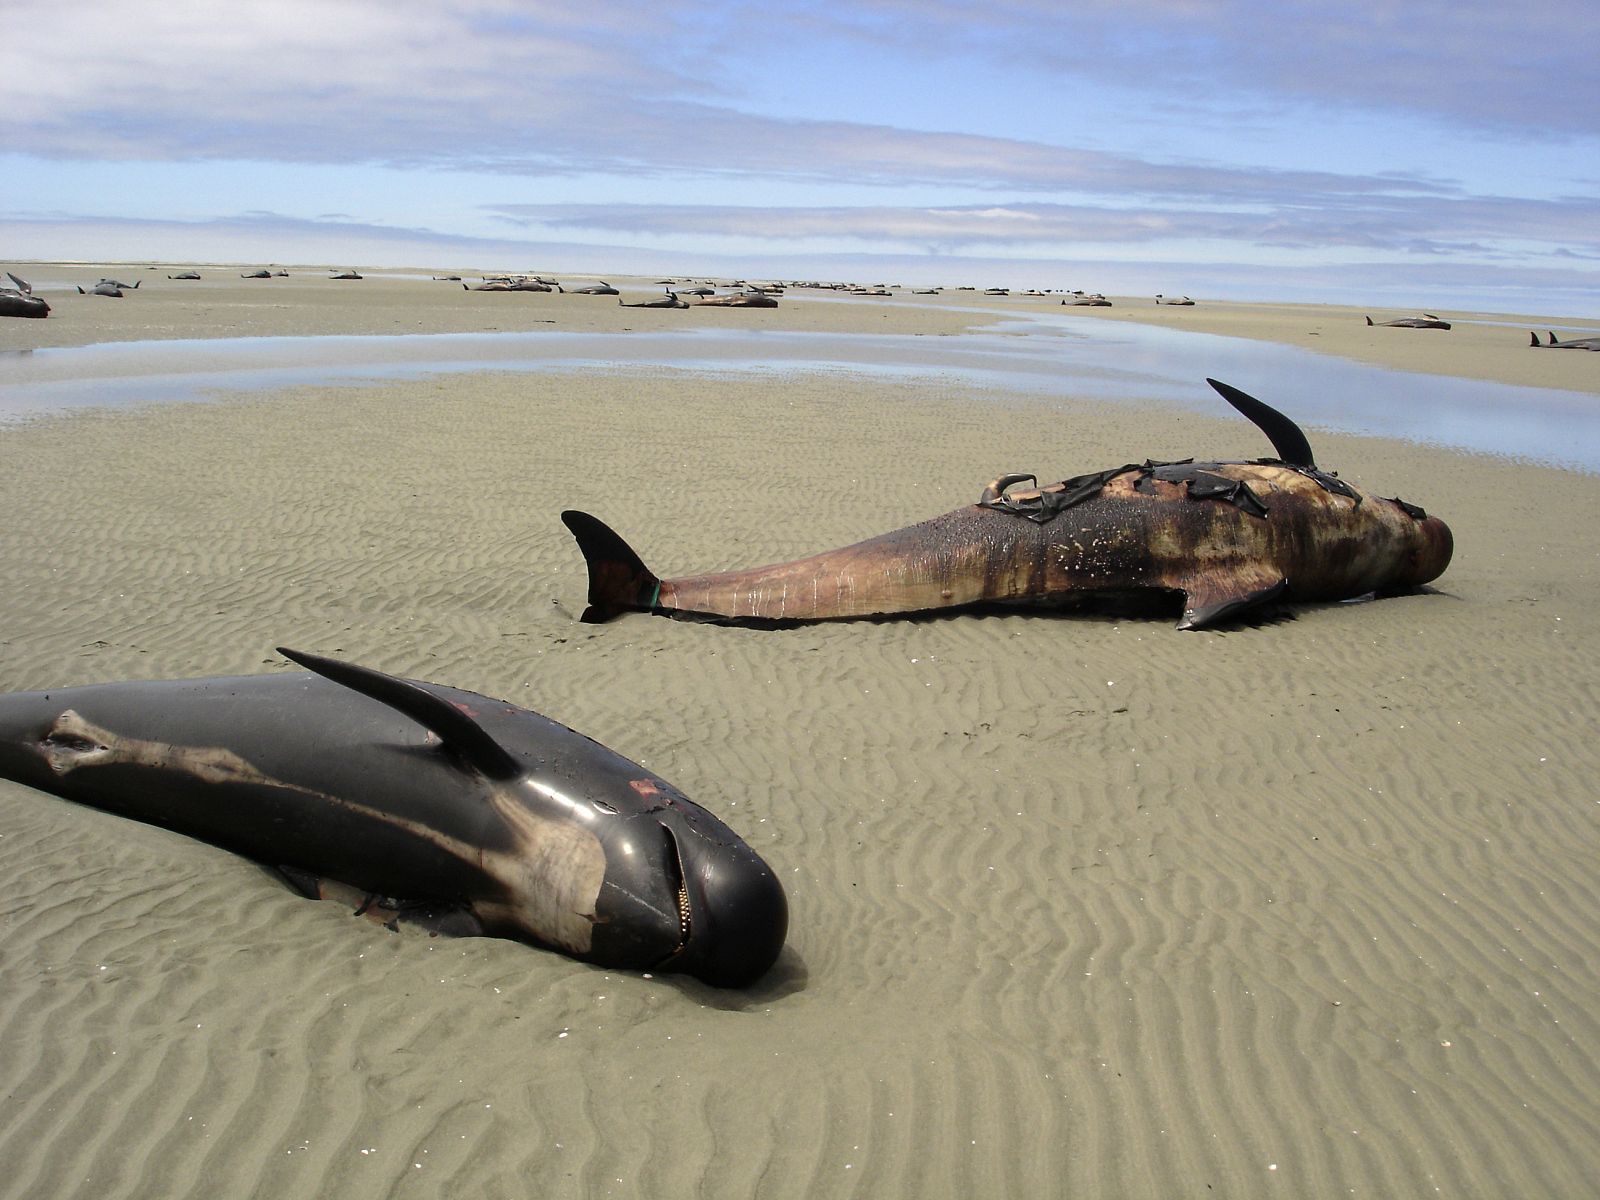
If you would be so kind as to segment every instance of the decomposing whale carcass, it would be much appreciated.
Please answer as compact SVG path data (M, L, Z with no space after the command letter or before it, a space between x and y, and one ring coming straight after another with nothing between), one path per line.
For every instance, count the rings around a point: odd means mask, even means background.
M696 306L752 308L775 308L780 305L777 297L758 291L741 291L731 293L702 296L691 303Z
M1243 461L1130 463L1038 488L1032 474L1005 474L984 488L978 503L856 544L789 562L662 580L609 526L581 511L562 513L589 566L587 621L603 621L627 610L752 624L830 620L939 611L985 604L1070 604L1088 598L1114 601L1150 591L1183 596L1182 629L1205 628L1269 600L1332 601L1418 587L1442 574L1454 548L1449 527L1411 503L1377 496L1317 467L1304 434L1288 417L1227 384L1208 382L1269 436L1278 457Z

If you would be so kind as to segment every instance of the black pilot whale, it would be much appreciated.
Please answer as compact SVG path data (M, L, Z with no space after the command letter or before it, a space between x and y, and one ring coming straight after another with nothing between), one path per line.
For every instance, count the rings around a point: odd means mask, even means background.
M311 672L106 684L0 695L0 775L84 804L178 831L277 867L307 892L328 881L445 930L516 938L605 966L687 973L717 987L752 984L775 962L787 934L787 899L770 867L728 827L661 778L581 734L529 710L443 685L407 680L345 662L280 649Z

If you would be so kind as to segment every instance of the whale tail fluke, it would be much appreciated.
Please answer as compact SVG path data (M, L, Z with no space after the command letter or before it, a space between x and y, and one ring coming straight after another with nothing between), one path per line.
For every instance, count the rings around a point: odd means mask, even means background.
M561 515L562 521L574 535L585 558L589 572L588 607L580 618L587 623L602 623L625 611L652 611L659 600L660 580L645 565L634 550L613 530L595 517L577 510L566 510Z

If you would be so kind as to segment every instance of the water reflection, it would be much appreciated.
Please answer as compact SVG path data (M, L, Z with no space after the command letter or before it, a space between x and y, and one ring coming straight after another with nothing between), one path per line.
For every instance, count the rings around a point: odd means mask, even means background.
M1413 440L1600 471L1600 401L1587 394L1394 371L1271 343L1055 314L1041 314L957 336L930 336L707 330L612 333L543 332L254 338L116 343L0 354L0 419L80 408L213 399L218 393L369 382L478 371L687 370L775 377L802 371L843 371L871 378L937 380L983 388L1003 402L1004 397L1135 400L1177 404L1215 415L1219 403L1202 380L1221 378L1288 410L1303 425Z

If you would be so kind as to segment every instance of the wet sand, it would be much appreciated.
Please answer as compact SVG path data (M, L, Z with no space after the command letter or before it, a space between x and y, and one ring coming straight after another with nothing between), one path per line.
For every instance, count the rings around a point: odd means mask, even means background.
M1004 403L954 383L867 384L837 372L769 383L669 372L463 376L47 418L0 431L0 685L9 690L108 680L290 669L271 650L283 643L517 701L582 730L667 777L736 828L780 871L793 913L780 966L747 994L597 969L514 943L389 934L331 905L300 900L259 867L203 845L0 782L0 1196L351 1196L1587 1195L1600 1139L1600 838L1595 739L1600 478L1392 442L1321 434L1319 463L1442 515L1456 531L1457 559L1433 592L1360 604L1298 607L1223 632L1176 633L1168 616L987 615L748 631L634 616L583 626L584 565L556 514L580 506L610 522L664 575L753 564L838 545L968 503L1001 470L1056 478L1136 459L1258 455L1263 439L1246 422L1109 402ZM418 281L307 281L267 305L219 284L215 298L64 302L48 322L6 322L3 337L111 338L467 327L482 311L409 298ZM952 334L972 316L862 300L754 311L632 312L624 320L809 321ZM618 320L614 299L472 294L515 320ZM308 311L292 301L333 288L365 289ZM1600 368L1600 355L1522 353ZM171 314L141 331L133 305Z

